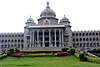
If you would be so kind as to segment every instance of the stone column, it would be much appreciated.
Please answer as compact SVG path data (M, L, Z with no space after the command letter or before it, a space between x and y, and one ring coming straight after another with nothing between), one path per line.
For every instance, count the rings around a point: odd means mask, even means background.
M32 32L30 32L30 43L29 47L33 46L32 45Z
M44 40L44 30L42 30L43 34L42 39L43 37L42 42L42 46L45 47Z
M39 31L37 29L37 47L39 47Z
M64 46L63 34L63 31L61 31L62 33L62 46Z
M56 30L54 30L55 34L55 48L56 46Z
M32 47L34 47L35 46L34 41L34 30L33 33L33 43Z
M51 30L49 30L49 46L52 47L51 40Z
M59 30L59 45L61 48L61 30Z

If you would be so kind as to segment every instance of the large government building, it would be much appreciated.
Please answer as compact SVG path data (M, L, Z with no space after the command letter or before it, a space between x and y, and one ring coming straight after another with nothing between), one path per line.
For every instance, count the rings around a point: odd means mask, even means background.
M47 5L45 9L41 12L40 17L38 20L38 24L36 24L32 18L31 19L31 15L30 17L25 24L26 24L24 28L24 32L22 33L0 33L0 49L4 49L5 50L11 48L18 48L22 50L36 50L37 47L37 50L40 50L41 47L41 50L45 50L43 49L50 50L58 50L63 47L78 48L82 50L87 49L93 49L100 48L100 31L72 31L71 28L70 21L66 18L65 14L64 17L58 21L60 19L56 18L56 13L50 8L49 3L48 1L47 4Z

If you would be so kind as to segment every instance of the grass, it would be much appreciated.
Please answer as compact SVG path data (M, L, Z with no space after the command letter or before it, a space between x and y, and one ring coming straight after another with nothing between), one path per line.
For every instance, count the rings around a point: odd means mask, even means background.
M8 57L4 59L0 60L0 67L100 67L100 64L93 63L87 62L81 62L76 58L73 56L68 56L58 57L54 56L56 57L18 57L20 58L12 57Z

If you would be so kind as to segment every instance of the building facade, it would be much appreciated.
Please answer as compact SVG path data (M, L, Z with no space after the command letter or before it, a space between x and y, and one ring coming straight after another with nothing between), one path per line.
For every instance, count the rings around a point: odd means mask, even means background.
M25 24L26 24L24 28L24 33L0 33L0 48L3 49L15 48L24 49L40 47L43 48L41 47L46 47L48 48L49 47L51 48L56 47L54 48L59 47L67 47L65 46L73 48L87 49L91 49L100 48L100 31L72 31L71 28L70 21L66 18L65 14L64 17L58 21L60 19L56 18L56 13L50 8L49 3L48 1L47 4L47 5L45 9L41 12L40 17L38 20L38 21L37 25L32 18L31 19L31 15L30 17Z

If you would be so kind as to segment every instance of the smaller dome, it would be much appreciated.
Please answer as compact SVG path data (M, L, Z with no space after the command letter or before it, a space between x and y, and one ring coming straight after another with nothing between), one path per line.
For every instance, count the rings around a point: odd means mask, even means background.
M30 18L26 21L29 22L34 22L34 21L31 17L30 15Z
M65 14L64 17L59 21L62 22L69 22L69 20L70 19L66 18Z
M49 3L50 2L47 2L47 6L46 9L45 9L41 12L40 17L56 17L56 16L55 12L51 9L50 10Z
M36 25L34 22L34 21L31 17L30 15L30 17L27 21L26 24L35 25Z

